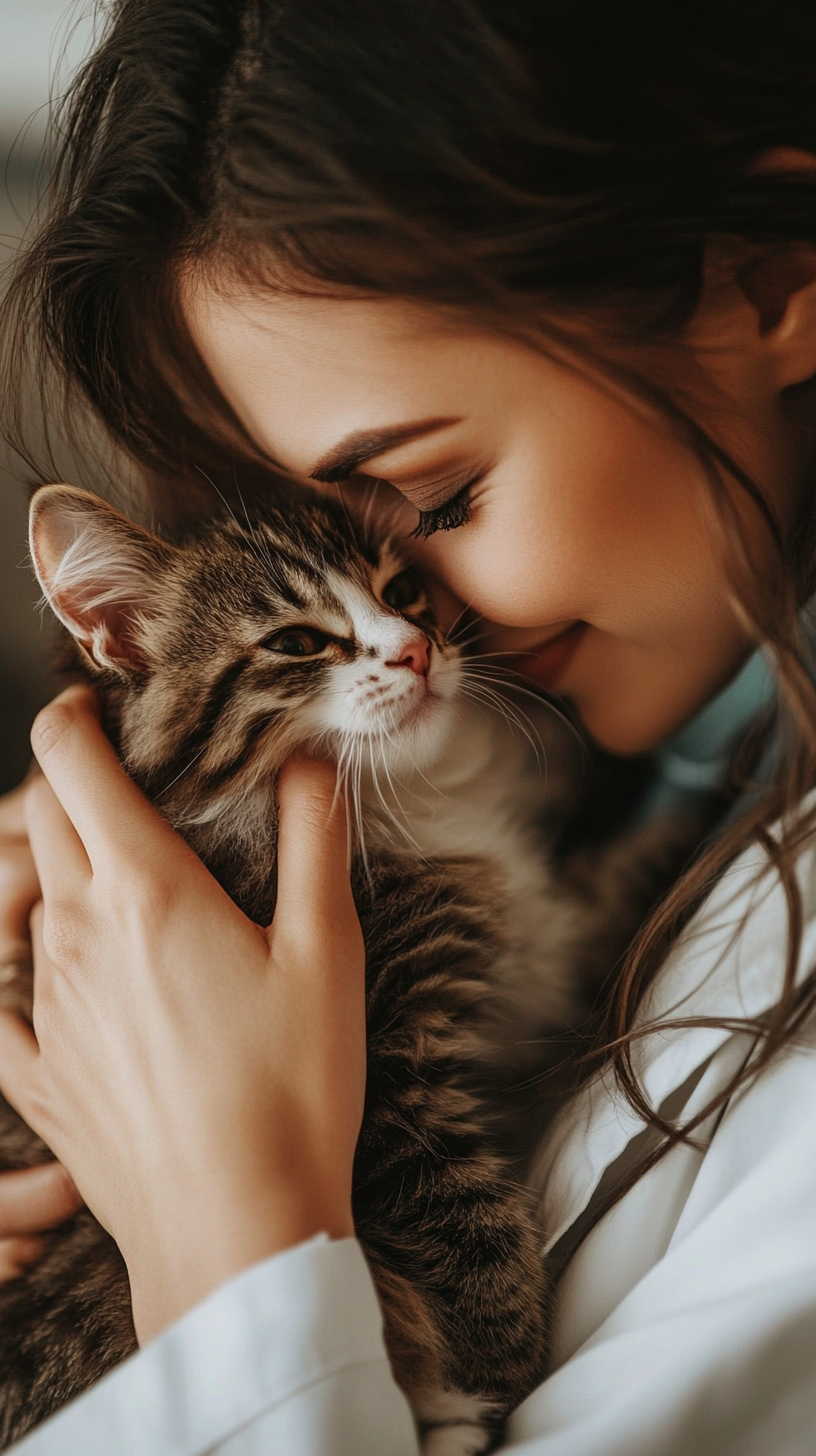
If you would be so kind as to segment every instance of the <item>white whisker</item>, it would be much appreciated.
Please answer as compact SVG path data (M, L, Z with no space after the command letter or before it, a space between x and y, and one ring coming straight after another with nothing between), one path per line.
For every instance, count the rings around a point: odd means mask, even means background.
M384 734L395 753L405 753L411 765L413 772L424 781L428 788L443 798L447 797L444 792L439 786L432 782L417 763L410 751L404 746L398 746L385 728L381 728L381 733ZM407 792L412 793L410 787Z
M456 631L461 621L472 608L472 601L463 605L462 609L445 633L445 637L450 642L454 642Z
M205 744L193 758L159 793L154 796L155 803L174 786L195 764L203 755L210 744Z
M360 749L356 755L354 785L354 799L355 817L357 828L359 849L369 889L373 893L374 886L373 877L367 850L362 809L361 779L362 767L362 753Z
M512 680L513 674L509 674L502 668L497 666L495 670L497 675L490 679L497 687L523 695L531 699L541 708L551 714L566 727L585 755L588 753L586 741L570 715L559 708L550 695L545 696ZM491 662L482 662L479 672L486 682ZM464 659L463 665L467 676L474 676L467 671L471 662L478 661L478 657L469 657ZM485 654L486 659L492 658L496 654Z
M368 743L372 782L376 793L386 818L393 826L399 835L405 838L410 845L419 853L421 852L419 846L405 824L401 824L386 800L379 782L374 754L374 743L373 738L369 738ZM384 758L380 751L380 760L388 778L388 773ZM402 808L397 799L397 807Z
M528 739L534 749L538 747L545 748L541 735L527 714L507 703L497 691L489 678L485 678L480 672L465 672L462 685L478 688L510 725L515 725Z

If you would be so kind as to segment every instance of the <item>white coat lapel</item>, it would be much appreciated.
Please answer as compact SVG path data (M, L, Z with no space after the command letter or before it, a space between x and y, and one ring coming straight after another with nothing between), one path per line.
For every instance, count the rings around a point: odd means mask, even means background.
M759 1017L778 1000L784 976L787 912L783 889L764 851L758 845L745 853L725 874L678 941L644 1003L637 1021L647 1034L633 1048L633 1063L652 1107L658 1108L734 1035L731 1026L661 1028L663 1022L700 1017L736 1021ZM605 1170L644 1127L607 1069L572 1100L556 1120L534 1165L533 1182L541 1194L548 1249L556 1242L586 1207ZM816 961L816 848L807 848L796 866L802 893L805 925L799 971L802 977ZM816 799L814 794L804 802L807 809Z

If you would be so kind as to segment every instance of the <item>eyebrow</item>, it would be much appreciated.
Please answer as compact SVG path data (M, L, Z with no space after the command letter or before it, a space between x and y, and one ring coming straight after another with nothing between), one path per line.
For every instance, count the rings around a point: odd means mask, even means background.
M320 459L309 473L310 478L321 482L332 483L346 479L365 462L396 447L459 423L462 417L439 417L383 427L376 430L361 430L350 433Z

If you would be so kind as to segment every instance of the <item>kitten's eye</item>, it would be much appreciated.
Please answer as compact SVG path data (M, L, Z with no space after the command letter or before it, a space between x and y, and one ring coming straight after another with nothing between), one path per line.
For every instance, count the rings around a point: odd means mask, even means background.
M312 629L296 628L286 628L272 634L260 644L265 649L287 657L309 657L321 653L327 644L328 638L323 634Z
M424 596L424 588L417 573L411 570L404 570L394 577L383 589L382 596L384 604L397 611L404 611L410 607L419 604Z

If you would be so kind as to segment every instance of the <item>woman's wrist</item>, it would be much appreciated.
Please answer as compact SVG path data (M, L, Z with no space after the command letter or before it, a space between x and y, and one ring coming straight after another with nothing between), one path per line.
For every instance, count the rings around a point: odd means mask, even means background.
M355 1234L350 1202L325 1202L301 1189L286 1191L278 1184L263 1190L222 1190L222 1198L199 1198L187 1208L161 1209L154 1220L142 1225L138 1244L122 1250L130 1280L134 1324L140 1346L150 1342L218 1288L244 1270L322 1233L338 1240Z

